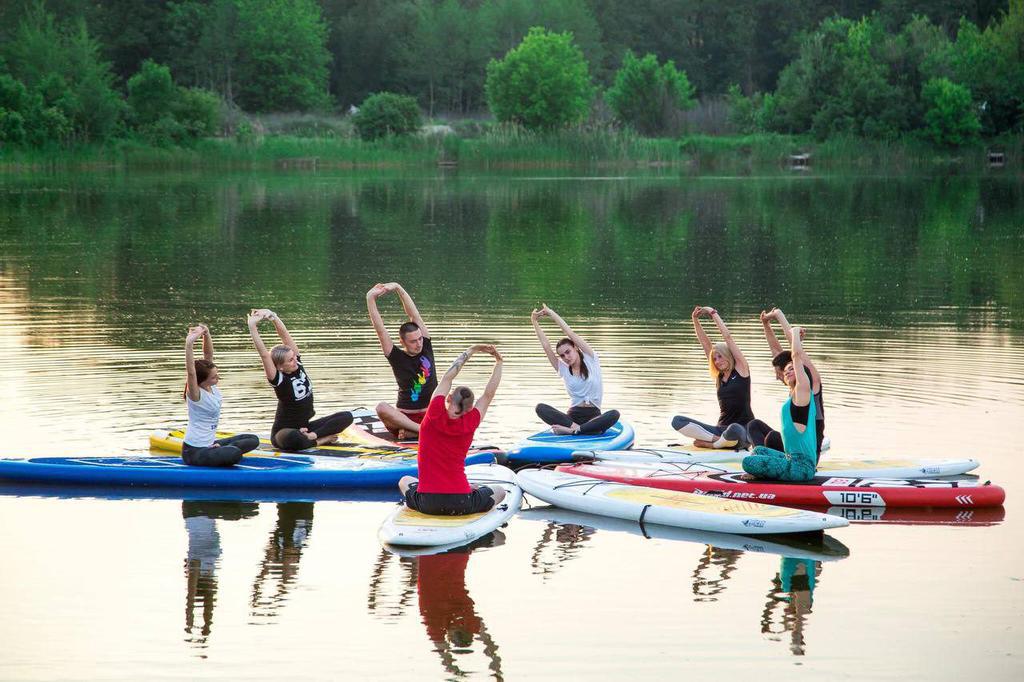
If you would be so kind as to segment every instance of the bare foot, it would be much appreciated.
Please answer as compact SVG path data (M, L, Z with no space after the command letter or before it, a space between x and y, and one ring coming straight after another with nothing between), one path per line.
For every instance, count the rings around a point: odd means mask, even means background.
M695 439L693 443L695 447L709 449L714 449L715 447L713 441L707 441L703 440Z
M560 425L553 425L551 428L552 433L556 435L572 435L576 433L576 432L573 428Z
M316 440L316 444L321 446L333 444L338 442L339 438L337 434L332 434L332 435L321 437Z

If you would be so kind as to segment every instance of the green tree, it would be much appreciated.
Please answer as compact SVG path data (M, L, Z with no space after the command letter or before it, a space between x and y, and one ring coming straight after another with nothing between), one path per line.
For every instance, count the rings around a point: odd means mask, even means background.
M660 66L656 57L649 53L642 58L637 58L631 51L627 51L622 66L616 74L613 85L606 93L606 99L619 120L633 127L642 134L651 135L668 132L677 121L679 112L694 107L693 89L685 73L677 70L671 60Z
M170 114L177 103L178 91L174 83L169 69L150 60L146 60L137 74L131 77L127 82L128 96L127 100L136 121L140 125L149 125Z
M970 91L965 87L944 78L934 78L925 83L922 92L922 98L926 106L924 134L936 144L948 146L960 146L976 139L981 128Z
M421 125L419 106L414 97L390 93L378 93L369 96L360 106L358 112L353 118L353 122L360 137L365 140L372 140L384 137L405 135L418 131Z
M329 103L327 88L330 55L326 49L327 29L315 0L236 0L238 11L237 21L238 31L237 100L247 110L258 111L310 110L326 107Z
M594 93L586 61L581 50L574 44L571 33L552 33L535 26L517 47L512 50L501 60L491 60L487 66L486 96L492 112L499 121L519 123L529 129L551 129L580 122L587 116Z

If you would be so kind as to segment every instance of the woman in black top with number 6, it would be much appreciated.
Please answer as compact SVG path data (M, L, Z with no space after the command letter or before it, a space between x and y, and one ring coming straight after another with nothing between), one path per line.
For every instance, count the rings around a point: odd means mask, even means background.
M310 381L301 362L299 351L283 322L275 313L267 309L253 309L247 320L250 334L263 363L267 379L274 388L278 401L271 437L273 445L284 450L297 451L337 441L337 434L352 424L354 416L348 411L338 412L317 420L312 420L314 413L313 394ZM262 320L271 320L282 343L268 350L260 337L257 327Z

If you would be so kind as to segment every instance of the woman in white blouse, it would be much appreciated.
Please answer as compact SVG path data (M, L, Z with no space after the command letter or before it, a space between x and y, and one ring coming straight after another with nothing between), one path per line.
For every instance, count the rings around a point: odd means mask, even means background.
M617 410L601 411L603 389L601 367L598 355L586 341L572 330L566 322L545 304L541 309L532 311L531 318L534 329L551 365L563 380L570 397L570 408L564 413L547 404L538 404L536 408L537 415L546 423L551 425L553 433L563 435L573 434L588 435L602 434L619 420L619 414ZM565 335L553 348L540 326L539 318L548 316L558 325Z

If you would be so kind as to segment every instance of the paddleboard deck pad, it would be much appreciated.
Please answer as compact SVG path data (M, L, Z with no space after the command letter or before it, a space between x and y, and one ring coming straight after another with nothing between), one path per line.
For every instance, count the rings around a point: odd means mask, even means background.
M41 482L81 484L224 488L342 488L394 486L403 475L417 476L416 455L398 456L393 453L381 455L368 454L345 457L319 457L302 454L283 454L271 457L247 456L239 464L229 467L199 467L186 465L179 457L41 457L23 459L0 459L0 479ZM467 455L466 464L484 463L493 460L492 454L487 452Z
M1000 486L974 481L954 481L939 479L900 479L843 477L827 475L818 476L807 482L785 482L758 480L745 473L697 471L683 473L605 464L562 465L558 469L567 473L627 484L729 499L790 505L881 507L982 507L1002 505L1006 493Z
M394 452L415 453L418 449L418 441L396 441L391 433L386 429L376 413L365 408L356 408L351 411L354 418L353 424L339 435L339 442L335 444L320 446L303 450L301 454L325 456L351 456L351 446L375 447L379 453ZM170 429L151 432L149 440L151 449L177 453L181 452L185 429ZM259 454L288 454L278 450L271 442L268 436L260 436L260 445L257 449ZM495 446L474 444L470 451L474 452L499 450ZM237 435L233 432L218 431L215 436L219 439Z
M820 474L839 477L874 478L916 478L961 475L979 467L978 459L970 459L858 458L853 459L828 457L823 455L816 468ZM627 465L663 468L667 471L705 470L710 471L742 471L741 461L748 451L701 451L685 452L673 449L630 449L624 450L581 452L574 453L573 460L579 462L595 461Z
M519 511L522 500L522 491L517 483L516 475L511 469L495 464L480 464L467 467L466 474L471 485L505 489L506 495L501 503L487 512L458 516L437 516L424 514L408 508L403 502L389 514L379 529L378 536L383 545L422 546L458 546L472 541L500 527Z
M519 483L525 492L549 504L572 510L640 522L646 522L708 531L749 535L808 532L846 526L849 522L837 516L740 500L734 500L600 480L556 470L526 469L518 472Z
M506 453L506 460L512 465L517 466L533 463L556 463L571 462L574 452L601 450L619 450L630 447L634 443L635 433L633 427L628 423L620 420L603 434L597 435L557 435L548 430L536 433L528 437Z

